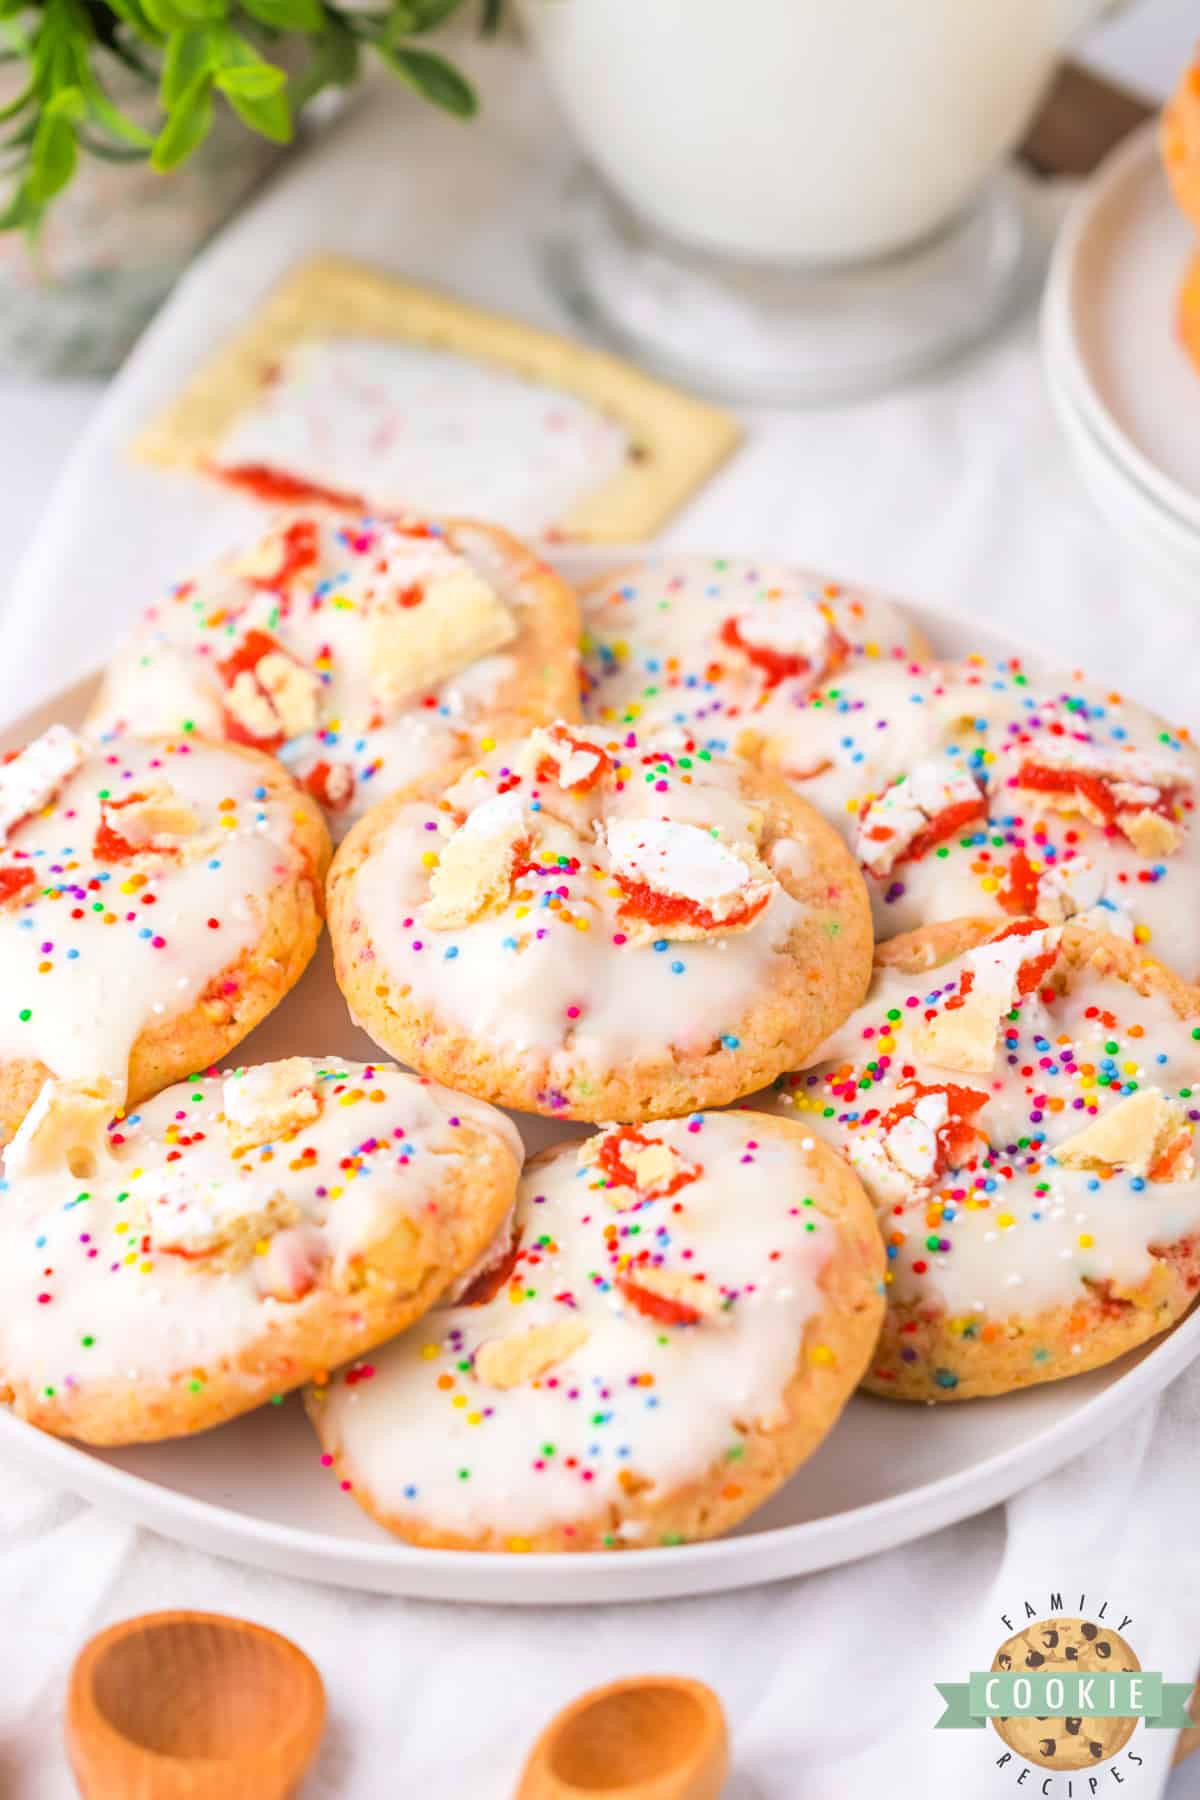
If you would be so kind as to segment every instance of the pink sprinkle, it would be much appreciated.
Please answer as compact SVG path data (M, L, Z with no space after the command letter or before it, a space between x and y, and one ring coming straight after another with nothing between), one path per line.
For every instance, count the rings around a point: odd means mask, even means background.
M332 1465L333 1461L333 1457L328 1453L323 1453L320 1458L321 1466L328 1467Z
M52 1296L48 1293L40 1293L37 1298L39 1304L46 1304L50 1303Z
M577 1019L580 1015L580 1007L572 1005L566 1009L568 1018Z
M613 944L619 946L624 944L627 940L626 934L619 932L614 934L612 940Z
M161 936L155 936L152 940L152 944L154 948L160 948L165 947L166 940Z

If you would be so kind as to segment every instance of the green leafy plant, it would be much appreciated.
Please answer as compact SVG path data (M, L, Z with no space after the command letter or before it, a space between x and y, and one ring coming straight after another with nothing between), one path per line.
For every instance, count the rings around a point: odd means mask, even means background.
M465 0L380 0L380 10L322 0L35 0L0 0L0 65L24 65L16 96L0 109L0 182L5 183L0 228L36 230L52 200L70 183L81 153L121 161L146 158L163 173L185 161L205 141L218 105L229 105L248 129L278 143L290 141L299 109L323 89L354 83L365 56L375 55L401 82L460 119L472 116L478 106L472 86L451 63L418 41L443 23ZM111 100L105 77L118 62L156 90L161 122L154 133L129 117ZM494 30L503 0L483 0L482 29Z

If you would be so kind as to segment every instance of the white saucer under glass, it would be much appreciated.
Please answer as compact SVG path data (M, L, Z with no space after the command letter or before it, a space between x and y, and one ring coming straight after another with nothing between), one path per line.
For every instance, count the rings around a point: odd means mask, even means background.
M966 210L914 247L865 261L779 265L740 261L694 250L647 225L587 167L579 168L541 245L554 288L585 327L637 362L692 388L735 399L815 403L880 390L940 363L989 335L1023 298L1036 270L1035 237L1015 178L999 173Z

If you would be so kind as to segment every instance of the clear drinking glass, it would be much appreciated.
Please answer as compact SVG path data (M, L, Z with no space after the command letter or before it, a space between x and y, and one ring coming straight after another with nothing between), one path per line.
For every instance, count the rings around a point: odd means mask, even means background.
M1063 41L1112 4L1109 0L728 0L521 0L521 14L585 159L546 238L552 278L578 315L619 347L669 375L742 398L812 400L881 387L943 358L992 329L1024 284L1030 265L1026 215L1005 160L1024 135L1046 90Z

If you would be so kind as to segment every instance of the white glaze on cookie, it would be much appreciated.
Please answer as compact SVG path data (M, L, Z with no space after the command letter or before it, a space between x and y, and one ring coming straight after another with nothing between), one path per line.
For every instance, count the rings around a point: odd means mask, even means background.
M758 857L762 817L740 792L738 767L700 752L644 750L633 734L560 726L491 753L466 772L441 801L402 807L355 876L355 909L364 942L417 1002L469 1030L479 1041L569 1056L601 1071L663 1044L701 1050L732 1029L770 984L774 966L804 911ZM646 895L617 879L632 838L670 826L674 854L657 875L648 919ZM707 863L692 853L703 837L745 873L742 887L725 888L714 906ZM485 862L470 820L485 805L493 822L498 799L508 803L507 823ZM436 873L440 857L457 872L459 833L471 838L461 877L462 906L452 912ZM560 766L584 785L563 790L554 772ZM565 763L552 756L556 735L569 753ZM791 841L784 839L771 854L787 858ZM592 748L603 751L603 768L597 776ZM431 880L439 904L430 913Z
M269 1369L271 1336L299 1309L314 1315L329 1294L365 1293L363 1268L391 1239L409 1254L438 1241L439 1222L469 1219L472 1199L458 1140L484 1131L503 1140L519 1169L522 1152L514 1129L494 1110L388 1066L293 1058L287 1066L294 1117L278 1107L245 1148L227 1124L227 1107L273 1068L198 1077L170 1088L98 1136L91 1173L80 1179L62 1161L30 1173L12 1146L6 1156L2 1214L6 1236L0 1267L0 1380L86 1414L91 1391L128 1384L132 1403L165 1390L184 1371L198 1396L241 1353L262 1345L262 1369ZM247 1393L242 1404L258 1403L270 1393ZM241 1106L243 1139L252 1106Z
M142 1031L194 1006L217 978L237 984L232 966L260 940L272 893L314 873L293 843L298 799L285 793L270 797L259 761L217 745L181 737L90 749L84 745L74 773L43 788L37 813L9 829L0 852L0 993L0 1059L39 1059L60 1078L110 1077L118 1100L125 1091L130 1051ZM123 812L138 813L138 794L153 795L160 817L195 828L161 836L132 856L120 836ZM44 761L36 743L27 755Z
M336 836L386 793L467 753L470 732L496 708L517 677L514 643L526 623L527 592L486 534L455 526L455 549L429 525L343 517L316 509L283 513L259 544L214 564L151 607L111 664L98 708L87 722L93 736L188 729L256 744L279 756L325 807ZM276 680L290 672L299 694L291 707L263 691L267 656L277 658ZM406 647L409 629L422 635Z
M612 1128L580 1146L565 1145L530 1167L522 1181L516 1215L517 1255L497 1272L490 1297L437 1312L370 1360L332 1380L312 1407L318 1431L351 1482L383 1516L468 1535L490 1529L518 1537L598 1515L646 1482L662 1494L705 1475L725 1455L735 1476L741 1430L778 1422L784 1391L797 1370L806 1324L821 1309L820 1277L836 1246L836 1228L812 1203L814 1173L799 1137L794 1145L756 1132L746 1113L711 1113L637 1128Z
M1191 901L1200 880L1200 835L1195 824L1200 781L1200 758L1189 738L1138 706L1073 678L1060 684L1028 678L1018 669L972 661L941 671L942 690L937 700L939 767L953 762L983 786L988 816L954 830L917 860L904 860L884 875L867 877L878 935L886 937L930 923L971 915L1004 917L1032 909L1046 919L1075 922L1132 939L1191 979L1200 969L1200 911ZM1101 811L1085 791L1037 791L1022 774L1032 768L1068 787L1067 769L1098 779L1106 792ZM911 776L929 765L917 761L903 772Z
M1153 1270L1151 1246L1164 1249L1200 1231L1200 1184L1189 1166L1190 1140L1200 1113L1200 1040L1160 992L1142 996L1115 974L1054 962L1056 932L1024 931L1026 920L997 949L1013 946L1034 956L1032 989L996 1021L994 1056L986 1072L959 1060L938 1064L920 1052L929 1032L967 1011L976 982L962 983L994 954L989 944L919 976L879 969L866 1005L825 1045L813 1069L783 1079L770 1108L810 1126L847 1154L874 1201L888 1243L891 1299L952 1315L969 1337L987 1322L1071 1304L1099 1293L1135 1290ZM1161 1095L1179 1129L1175 1155L1142 1172L1144 1157L1118 1168L1061 1167L1053 1153L1126 1100L1152 1090Z
M575 502L621 470L630 449L625 429L571 394L531 383L507 371L449 353L393 341L342 338L301 342L285 350L257 402L240 415L221 442L214 458L215 472L226 476L275 474L377 511L468 512L532 534L543 533L561 521Z
M585 626L586 716L596 722L637 725L644 732L675 724L687 725L713 751L733 750L743 730L788 730L796 708L843 669L871 659L903 656L910 630L901 609L888 599L791 566L747 558L668 554L650 563L635 565L581 595Z

